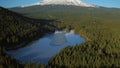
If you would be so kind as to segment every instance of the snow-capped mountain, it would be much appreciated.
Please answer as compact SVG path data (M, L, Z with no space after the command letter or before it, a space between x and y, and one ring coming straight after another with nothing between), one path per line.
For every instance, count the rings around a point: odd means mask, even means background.
M89 7L97 7L95 6L94 5L83 2L80 0L42 0L44 1L33 4L21 6L22 7L26 7L38 5L71 5L76 6Z

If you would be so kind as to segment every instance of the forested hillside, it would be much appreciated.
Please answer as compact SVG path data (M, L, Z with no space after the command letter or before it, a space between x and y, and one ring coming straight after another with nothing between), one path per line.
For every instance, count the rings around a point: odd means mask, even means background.
M66 47L63 49L57 54L50 59L48 64L47 65L41 64L43 63L38 64L30 62L31 63L18 63L18 62L7 55L6 55L5 51L1 46L0 59L0 66L4 68L7 66L6 68L12 67L10 68L16 68L16 66L19 68L65 68L100 68L104 67L111 68L119 68L120 66L120 26L120 9L112 8L102 8L104 7L96 8L86 8L82 7L66 6L31 6L33 7L19 8L15 8L11 10L17 12L24 14L23 15L33 18L35 18L38 20L37 21L32 19L17 15L10 15L14 12L10 12L9 14L9 11L2 8L1 9L1 13L4 9L4 12L0 14L1 20L0 24L4 26L2 27L0 27L0 29L2 32L0 38L2 45L3 46L8 47L6 44L6 43L11 45L9 46L12 47L14 42L16 41L16 37L20 40L22 40L22 38L32 39L34 36L33 32L37 34L38 29L39 30L41 34L41 29L45 29L46 32L53 31L54 29L54 27L63 28L67 28L65 29L70 30L71 26L75 31L75 32L79 34L86 39L86 42L85 42L81 44L77 44L76 46L72 47L70 46ZM51 23L53 24L47 23L47 25L40 23L39 23L38 19L41 19L39 18L46 19L54 19L58 21ZM19 21L19 20L23 22L17 22L17 24L12 24L10 23L14 23L14 21ZM12 40L8 42L7 39L7 38L9 38ZM21 29L22 26L22 30L18 30L16 29ZM30 11L34 9L36 11ZM8 29L4 29L7 27L9 27ZM11 16L10 19L9 21L9 16ZM6 42L5 43L4 45L2 42ZM32 38L31 36L28 36L32 34ZM7 25L11 25L11 27L9 26ZM10 36L9 33L6 32L10 32ZM15 35L15 37L11 37ZM33 23L38 22L35 24ZM3 18L4 20L1 19ZM17 25L20 24L22 25ZM24 23L24 27L23 25ZM29 27L28 25L29 23ZM20 32L20 36L19 34ZM5 37L4 35L5 33ZM9 61L8 59L9 57Z
M56 55L49 61L48 68L81 68L79 67L86 68L94 68L109 67L107 68L114 67L112 68L120 67L120 28L120 9L114 8L106 8L102 7L98 8L89 8L70 6L31 6L33 7L19 8L15 8L11 10L18 12L19 12L29 17L36 18L37 18L56 19L61 21L61 23L54 23L54 25L60 28L64 28L63 27L69 30L70 26L74 28L76 33L78 33L83 36L86 40L86 42L81 44L78 44L74 47L69 46L61 50L61 52ZM37 10L35 11L29 11L32 9ZM22 11L25 10L25 12Z
M7 10L1 7L0 8L0 44L1 44L0 46L7 48L5 49L10 49L14 47L17 47L15 48L22 46L23 46L27 43L38 38L38 37L42 37L41 36L48 32L52 32L54 31L54 27L50 26L49 24L55 20L47 20L37 19L33 19L25 17L20 14L13 12ZM49 28L50 27L52 28ZM17 45L19 46L16 46Z
M1 7L0 8L0 68L22 68L26 67L24 68L29 68L33 65L34 65L33 68L35 65L39 67L41 66L45 66L41 64L39 65L31 63L25 64L20 63L19 61L14 59L14 58L9 56L8 54L7 56L6 50L9 50L19 48L24 46L28 43L32 42L34 40L39 39L37 38L41 37L46 33L55 31L54 30L54 28L51 23L55 21L54 20L50 20L38 19L34 19L28 18L24 16L22 16L22 15L8 10ZM31 65L30 67L28 66Z
M49 62L49 66L52 68L81 68L79 67L86 68L96 68L109 67L107 68L114 67L112 68L120 67L120 35L115 33L114 31L110 30L111 29L105 26L107 25L105 25L101 23L101 24L96 23L92 22L94 23L90 23L87 25L82 25L78 24L74 25L74 27L77 33L81 34L82 36L86 38L86 42L81 44L78 44L74 47L69 46L61 50L61 52L54 56ZM118 25L114 26L114 29L116 26Z

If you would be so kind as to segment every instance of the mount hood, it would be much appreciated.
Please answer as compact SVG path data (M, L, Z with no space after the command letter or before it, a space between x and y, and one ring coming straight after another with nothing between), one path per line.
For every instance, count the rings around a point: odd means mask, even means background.
M21 6L22 7L26 7L40 5L71 5L75 6L88 7L97 7L94 5L83 2L80 0L42 0L44 1L33 4Z

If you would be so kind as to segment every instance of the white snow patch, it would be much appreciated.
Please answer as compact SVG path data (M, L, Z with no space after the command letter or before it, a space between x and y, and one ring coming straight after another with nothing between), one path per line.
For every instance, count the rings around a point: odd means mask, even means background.
M80 0L42 0L44 1L33 4L21 6L22 8L31 6L42 5L71 5L76 6L89 7L97 7L94 5L83 2Z

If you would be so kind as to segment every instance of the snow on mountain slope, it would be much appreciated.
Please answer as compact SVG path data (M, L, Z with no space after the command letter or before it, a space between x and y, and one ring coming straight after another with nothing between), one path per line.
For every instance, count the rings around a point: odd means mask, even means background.
M34 4L22 6L20 7L26 7L38 5L71 5L76 6L89 7L96 7L96 6L83 2L80 0L42 0L44 1L40 2Z

